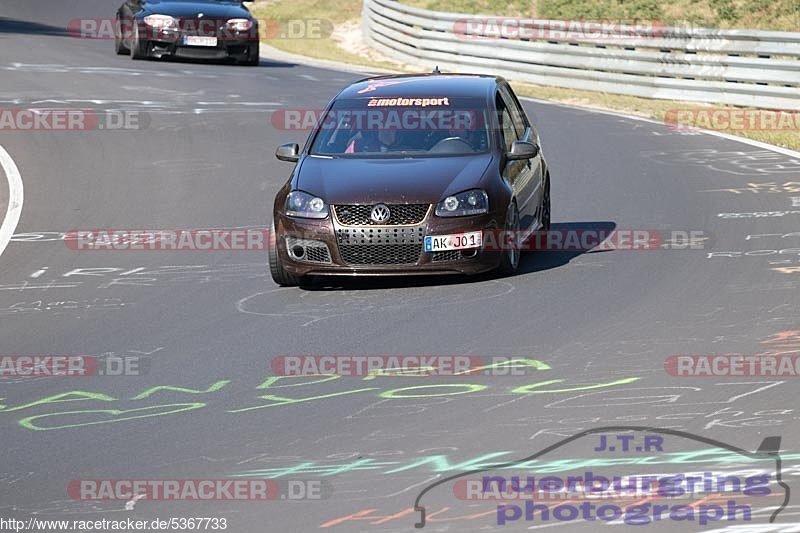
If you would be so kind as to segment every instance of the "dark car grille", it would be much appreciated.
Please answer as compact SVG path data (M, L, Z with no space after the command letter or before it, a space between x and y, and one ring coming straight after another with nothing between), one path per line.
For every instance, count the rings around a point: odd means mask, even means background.
M432 262L450 261L454 261L459 260L463 257L460 250L451 250L449 251L434 252L432 255Z
M417 262L419 258L421 250L421 246L416 244L402 244L400 245L340 245L339 250L340 254L345 262L349 264L362 265L382 265L405 264L413 264Z
M339 205L333 206L335 214L341 224L350 226L375 225L385 226L402 225L411 225L420 223L424 218L429 208L429 204L387 204L390 212L390 217L388 221L378 223L374 222L369 218L374 205Z
M322 246L318 247L309 247L306 251L307 260L312 262L327 263L331 263L331 259L329 251L326 246Z
M345 263L360 265L369 265L415 264L419 260L422 249L424 237L424 230L420 227L414 228L377 228L337 229L337 241L340 255Z
M187 18L178 20L178 25L183 35L206 36L211 37L218 36L220 29L224 27L226 22L225 20Z
M210 48L199 48L195 49L191 48L178 47L175 51L175 56L183 58L194 59L225 59L228 55L224 49Z

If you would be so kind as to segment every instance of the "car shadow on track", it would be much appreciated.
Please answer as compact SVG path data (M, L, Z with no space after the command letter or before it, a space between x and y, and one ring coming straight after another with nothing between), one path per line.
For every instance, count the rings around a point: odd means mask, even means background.
M516 276L557 268L566 265L574 258L587 253L597 253L610 250L546 250L526 252L522 255L519 269ZM577 236L586 231L609 234L617 228L616 223L609 221L595 221L593 222L552 223L550 230L563 237L572 231Z
M149 57L151 58L144 58L138 61L149 63L178 63L204 65L218 65L239 66L233 59L212 59L192 58L169 56L165 56L161 58ZM272 67L293 68L299 66L294 63L270 60L266 60L262 56L257 67ZM255 66L249 67L254 69Z
M302 285L301 289L309 291L364 290L373 290L452 285L464 285L500 279L493 271L472 276L460 275L404 276L370 277L320 276L313 278L309 283ZM566 266L573 259L585 253L595 253L607 250L589 250L550 250L530 251L522 254L518 271L511 279L524 275ZM616 223L608 221L553 223L550 230L565 236L569 232L581 232L588 231L609 234L617 228Z
M29 21L0 17L0 34L44 35L55 36L68 36L66 28L37 23Z

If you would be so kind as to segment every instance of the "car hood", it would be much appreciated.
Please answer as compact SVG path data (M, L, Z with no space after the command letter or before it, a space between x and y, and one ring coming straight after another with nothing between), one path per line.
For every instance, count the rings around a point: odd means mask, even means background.
M150 0L144 6L144 14L163 14L172 16L178 18L192 18L196 17L198 13L203 13L205 19L250 18L250 12L237 3L194 2L174 1L168 1Z
M377 158L373 159L327 158L309 156L304 158L297 173L295 183L296 188L323 198L328 204L360 204L380 202L391 203L436 203L448 195L477 187L492 159L491 153L472 156L393 159Z

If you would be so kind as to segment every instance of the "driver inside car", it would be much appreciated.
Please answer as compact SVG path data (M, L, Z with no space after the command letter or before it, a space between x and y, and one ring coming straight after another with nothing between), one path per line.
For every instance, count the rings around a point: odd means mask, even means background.
M476 121L473 112L459 112L452 118L452 123L444 135L438 142L447 141L461 141L469 146L472 151L483 151L487 147L485 135L475 127Z
M381 153L394 152L402 150L399 141L399 135L397 130L392 128L380 128L377 133L370 132L365 135L358 134L349 142L345 153Z

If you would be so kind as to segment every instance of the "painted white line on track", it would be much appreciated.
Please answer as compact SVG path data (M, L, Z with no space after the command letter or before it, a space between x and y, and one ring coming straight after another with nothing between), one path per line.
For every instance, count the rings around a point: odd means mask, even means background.
M14 233L21 215L23 203L23 185L20 173L16 165L11 157L5 149L0 145L0 167L2 168L8 182L9 194L8 205L4 220L0 226L0 254L1 256Z

